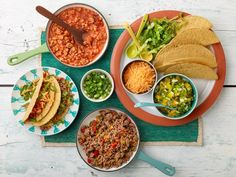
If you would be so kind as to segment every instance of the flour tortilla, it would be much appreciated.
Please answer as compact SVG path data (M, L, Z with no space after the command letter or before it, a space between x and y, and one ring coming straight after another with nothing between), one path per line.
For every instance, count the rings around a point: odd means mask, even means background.
M52 76L52 82L54 85L56 89L55 98L50 110L40 121L33 122L29 122L32 124L36 126L41 126L45 124L51 120L55 115L59 107L61 100L61 91L60 86L58 82L54 76Z
M192 28L183 31L176 35L171 41L171 42L161 49L157 54L156 58L157 58L162 54L169 51L171 49L182 45L191 44L196 44L204 46L208 46L219 42L219 40L215 33L212 31L208 29L204 28Z
M40 90L43 82L43 75L42 78L41 76L39 80L38 80L36 88L32 97L29 104L28 105L24 116L22 120L24 123L28 118L33 109L39 95Z
M202 28L211 29L213 26L211 22L205 18L199 16L195 16L189 15L187 16L186 16L180 19L180 22L184 23L184 24L177 33L179 33L185 30L193 28Z
M168 68L163 72L166 74L175 73L179 73L187 76L191 78L195 78L211 80L217 80L218 78L218 77L215 71L211 68L207 66L201 64L191 63L183 63L181 64L177 64Z

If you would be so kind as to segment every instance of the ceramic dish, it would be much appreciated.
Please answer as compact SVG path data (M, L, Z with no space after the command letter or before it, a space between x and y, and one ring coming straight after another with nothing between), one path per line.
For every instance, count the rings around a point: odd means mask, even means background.
M49 44L49 34L52 24L51 20L50 22L49 20L46 27L46 43L43 44L39 47L35 49L25 52L14 55L9 57L8 60L8 64L11 65L15 65L20 63L26 60L27 59L39 54L42 53L50 52L54 57L56 59L63 64L68 66L78 68L85 67L91 65L101 58L105 51L106 51L109 41L109 30L108 25L104 17L98 10L91 6L86 4L78 3L72 3L74 4L69 4L64 6L57 10L54 14L57 15L66 10L73 8L84 8L89 10L97 14L102 20L105 27L106 35L107 36L106 40L102 49L99 53L93 60L86 64L82 65L74 65L64 62L58 58L51 48ZM65 55L63 53L67 51L56 49L55 50L63 55ZM55 46L55 43L53 43L52 46ZM68 60L68 57L65 59ZM68 48L65 49L68 50Z
M85 73L81 80L80 85L81 90L84 96L89 100L93 102L102 102L108 99L112 94L114 90L114 83L113 79L109 73L104 70L100 69L93 69ZM86 78L89 74L94 73L92 72L100 73L104 74L109 79L111 86L109 94L104 98L100 98L96 99L89 97L85 92L84 86L84 82Z
M88 9L94 12L99 15L102 19L105 26L105 30L107 35L106 41L103 48L99 54L97 55L93 61L88 63L88 64L81 66L74 66L61 61L61 60L56 57L55 53L54 53L49 45L49 35L50 29L52 25L52 22L50 21L49 20L46 29L47 42L47 46L50 51L57 60L68 66L72 67L76 67L80 68L81 67L85 67L91 65L101 58L101 57L104 53L107 48L109 40L109 30L108 25L105 19L101 13L96 9L93 7L92 6L80 3L72 3L74 4L69 4L65 6L64 6L57 10L54 14L57 15L66 10L72 8L76 8L78 7Z
M52 135L59 133L69 127L70 125L74 120L75 119L78 112L80 103L78 91L76 86L70 77L59 69L48 67L41 67L43 68L39 68L31 70L26 73L20 77L20 78L16 83L13 88L11 99L11 104L13 113L18 124L25 128L28 132L43 136L47 136ZM21 120L25 114L26 109L22 106L26 104L23 98L20 94L20 90L22 86L40 77L44 71L46 71L50 74L63 78L71 83L72 83L71 90L70 90L73 95L73 102L68 111L64 117L64 121L59 124L54 124L50 129L46 130L41 130L40 128L29 123L25 123Z
M192 113L196 106L198 101L198 94L197 89L195 85L191 79L184 75L176 73L171 73L173 74L168 74L159 79L156 84L154 88L152 93L153 103L155 103L154 99L155 91L159 86L161 81L162 81L166 78L170 76L180 76L183 80L188 82L191 86L193 91L193 99L191 107L192 108L185 113L179 116L173 117L168 116L160 111L158 107L157 109L162 115L162 116L167 118L168 119L176 120L178 119L182 119L186 117L190 114Z
M77 137L76 144L78 152L83 161L93 169L105 172L110 172L119 170L127 166L131 161L135 159L139 159L145 161L161 171L167 175L172 176L175 174L175 168L169 165L154 159L148 156L143 152L141 151L139 146L140 144L140 137L137 125L136 124L127 114L123 112L118 109L114 108L104 108L106 109L102 109L96 110L88 114L81 122L78 129L77 133ZM110 110L115 111L118 113L122 113L126 115L135 126L138 138L138 142L136 150L133 153L129 160L125 163L118 167L106 168L101 168L92 166L91 164L87 162L87 158L88 158L84 150L82 144L81 146L78 140L81 134L81 128L85 126L89 125L90 122L94 120L101 110Z
M126 55L126 49L130 42L131 42L129 33L125 30L120 36L114 48L111 61L111 73L114 79L116 86L115 90L119 99L124 106L134 115L140 119L153 124L164 126L175 126L185 124L192 121L200 116L204 113L214 104L222 89L225 80L226 68L226 64L225 60L224 53L221 43L213 44L211 47L216 59L218 65L216 69L218 77L218 80L210 80L196 79L192 79L197 88L199 96L198 99L198 104L195 110L189 115L186 118L178 120L172 120L164 118L155 107L134 108L134 104L138 102L152 102L152 97L149 92L149 94L138 96L131 94L124 89L121 80L121 76L120 74L125 66L131 61ZM185 15L190 15L184 12L167 10L163 11L154 12L149 14L149 19L156 18L161 18L166 17L170 19L182 13ZM137 20L130 25L135 33L138 30L142 17ZM162 75L157 75L160 77Z
M134 60L130 60L130 62L126 65L124 67L121 72L121 76L120 76L123 87L126 91L127 92L131 94L138 95L144 95L150 93L154 87L155 84L157 80L157 74L156 70L152 64L150 62L138 59ZM152 68L155 73L155 78L151 88L146 91L143 93L135 93L131 92L128 88L127 89L124 83L124 73L127 68L133 63L135 63L136 62L142 62L146 63Z

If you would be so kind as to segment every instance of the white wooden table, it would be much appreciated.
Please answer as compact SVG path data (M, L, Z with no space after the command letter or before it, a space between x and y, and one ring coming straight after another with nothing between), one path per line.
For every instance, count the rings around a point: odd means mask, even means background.
M204 143L203 147L169 146L144 147L144 151L153 157L169 163L176 167L177 171L176 176L181 177L231 177L236 176L236 108L235 102L236 98L236 5L236 0L180 0L176 1L172 0L93 0L80 0L97 8L104 14L110 25L114 25L121 24L125 21L131 22L145 13L158 10L169 9L175 9L206 17L214 24L214 28L222 43L224 48L227 61L227 76L224 88L220 97L214 107L204 115ZM7 1L1 0L0 9L0 104L0 177L13 176L25 176L29 177L34 176L56 176L60 177L71 176L132 176L137 177L150 176L165 176L157 170L144 162L137 161L133 162L130 166L118 172L110 173L105 173L94 171L87 167L79 157L75 148L42 148L40 142L40 138L29 134L17 125L12 114L10 104L10 98L12 86L19 76L28 70L38 66L36 58L27 61L22 64L15 67L8 66L6 61L8 56L21 51L25 51L33 48L39 45L39 35L38 28L45 26L47 20L35 12L35 5L42 5L53 11L64 5L76 1L65 0L61 1L55 0L11 0Z

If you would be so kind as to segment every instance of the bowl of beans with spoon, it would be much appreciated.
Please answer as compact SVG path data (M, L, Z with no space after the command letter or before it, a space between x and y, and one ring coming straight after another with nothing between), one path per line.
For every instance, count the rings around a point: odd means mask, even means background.
M12 56L8 58L8 65L14 65L18 64L35 55L42 53L49 52L59 61L63 64L72 67L79 68L88 66L94 63L102 57L107 48L109 40L109 30L108 25L104 17L98 10L91 6L85 4L79 3L73 3L62 7L53 13L42 7L37 5L36 9L38 12L49 19L46 29L46 43L39 47L33 50L22 53L17 54Z

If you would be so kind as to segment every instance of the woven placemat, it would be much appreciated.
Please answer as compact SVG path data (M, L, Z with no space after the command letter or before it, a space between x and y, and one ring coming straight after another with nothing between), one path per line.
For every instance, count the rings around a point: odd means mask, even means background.
M131 116L137 124L141 136L141 140L144 145L194 145L198 146L202 145L202 120L201 118L187 124L179 126L173 127L166 127L153 125L143 121L137 118L128 112L125 107L121 104L115 92L107 101L100 103L93 103L89 101L81 94L80 89L80 81L84 73L91 69L96 68L100 68L110 72L110 61L113 48L123 29L118 29L110 28L110 40L109 45L107 50L101 59L92 65L88 67L78 69L65 66L59 62L49 53L45 53L41 55L40 60L40 66L48 66L57 68L63 71L69 75L73 80L77 86L80 96L80 109L78 114L75 120L69 128L59 134L42 138L42 146L75 146L76 137L76 133L80 122L84 116L85 116L90 112L96 109L108 107L115 107L125 112ZM45 32L41 32L41 44L45 42Z

